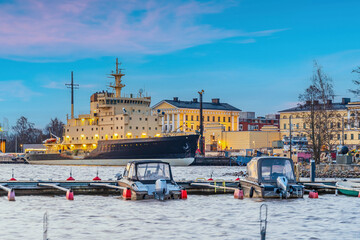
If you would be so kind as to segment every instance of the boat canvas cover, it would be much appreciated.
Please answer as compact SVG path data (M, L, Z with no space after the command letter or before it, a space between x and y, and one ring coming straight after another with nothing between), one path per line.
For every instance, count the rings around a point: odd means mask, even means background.
M292 160L287 158L265 157L258 158L254 158L248 163L247 168L248 178L254 181L259 182L265 182L276 183L277 178L280 176L285 176L289 182L295 182L295 177L293 168L293 164Z

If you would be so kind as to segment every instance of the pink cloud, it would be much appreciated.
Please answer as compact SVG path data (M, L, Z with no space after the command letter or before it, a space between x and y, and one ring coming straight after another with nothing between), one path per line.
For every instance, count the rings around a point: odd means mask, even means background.
M16 0L10 3L0 3L0 57L9 58L27 58L48 59L86 57L116 55L124 53L149 54L159 54L166 53L203 44L211 43L222 39L245 36L250 37L266 36L281 30L268 30L252 33L245 33L238 30L227 30L200 23L196 21L199 16L219 13L236 4L237 1L162 1L138 1L134 0L124 1L78 0L48 1L32 0L26 1Z

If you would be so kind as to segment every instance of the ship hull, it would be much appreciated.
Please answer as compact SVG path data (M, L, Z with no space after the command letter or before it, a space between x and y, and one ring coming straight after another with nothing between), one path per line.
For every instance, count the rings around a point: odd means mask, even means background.
M189 166L194 160L199 135L185 135L183 136L179 136L155 138L112 140L98 142L98 147L90 153L79 155L74 155L67 153L35 154L30 154L27 156L27 160L30 164L47 165L83 165L118 166L125 166L129 161L138 160L161 160L169 163L173 166Z

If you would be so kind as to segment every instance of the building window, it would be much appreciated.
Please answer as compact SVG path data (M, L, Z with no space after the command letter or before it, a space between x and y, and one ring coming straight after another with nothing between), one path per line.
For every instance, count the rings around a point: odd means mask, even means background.
M119 118L122 120L123 120L123 117Z
M69 129L67 129L67 132L69 132Z
M358 138L360 141L360 134L358 134Z
M213 122L215 122L215 116L213 116Z
M116 117L116 120L118 120L118 117Z
M226 120L225 116L224 118L223 116L223 122L227 121Z
M111 131L113 128L114 127L111 127Z
M121 126L121 129L123 129L123 126Z
M155 127L155 130L157 130L157 127Z
M220 117L218 117L218 122L220 122Z
M139 118L140 121L142 121L142 118Z
M185 118L187 122L188 120L188 115L185 115Z
M231 131L230 125L228 128L228 131Z
M340 134L338 134L337 137L338 140L340 140ZM360 137L360 133L359 136ZM359 138L359 139L360 139L360 138Z
M100 129L103 130L103 127Z
M137 129L138 129L137 125L136 128Z
M145 127L142 127L143 130L145 130Z
M112 121L113 119L114 118L109 119Z
M228 117L228 122L231 122L231 117Z
M149 130L151 130L151 127L149 127Z
M207 117L207 121L209 122L210 121L210 117L208 115Z
M299 129L299 124L296 124L296 128Z
M115 128L118 129L118 126Z
M198 122L199 120L199 116L197 114L196 119Z
M345 140L347 140L347 134L345 134L344 137Z
M193 121L193 115L191 115L191 121Z
M78 131L78 129L75 130Z
M340 122L338 122L337 125L338 128L341 128Z
M129 129L132 129L132 126L130 126Z
M304 122L303 127L305 130L306 128L306 124Z
M286 124L284 124L284 129L286 129Z
M148 121L147 117L146 119L145 117L145 121Z
M354 140L354 134L351 134L351 140Z

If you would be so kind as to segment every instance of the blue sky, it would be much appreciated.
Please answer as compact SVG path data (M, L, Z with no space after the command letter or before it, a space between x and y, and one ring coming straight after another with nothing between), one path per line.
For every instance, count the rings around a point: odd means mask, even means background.
M70 93L64 84L70 82L70 72L74 71L75 82L80 84L80 89L76 91L75 114L88 113L90 94L100 90L105 90L110 80L106 75L115 68L115 57L119 58L125 71L125 93L136 93L143 87L152 97L152 104L176 96L183 100L189 100L197 96L197 90L205 89L205 101L217 98L245 111L255 111L259 116L274 112L296 105L299 95L310 83L314 59L333 80L338 100L343 97L355 98L347 90L354 87L352 80L358 77L350 72L360 64L360 20L358 13L360 1L267 1L246 0L240 1L44 1L31 0L27 1L14 0L0 2L0 123L5 116L12 126L22 114L39 127L44 127L51 118L58 117L64 121L70 112Z

